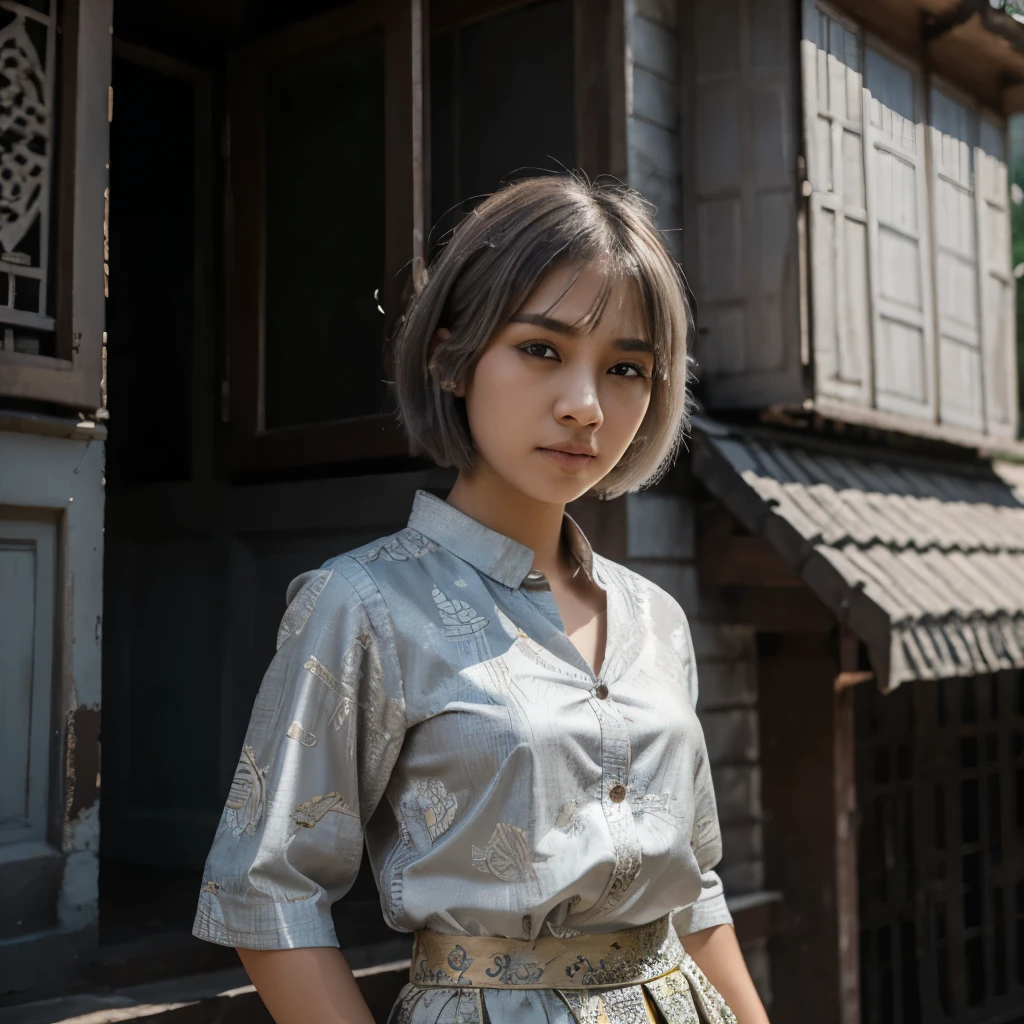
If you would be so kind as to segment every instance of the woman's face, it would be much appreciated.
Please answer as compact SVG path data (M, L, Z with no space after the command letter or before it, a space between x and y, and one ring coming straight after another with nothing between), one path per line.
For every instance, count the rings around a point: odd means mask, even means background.
M571 327L592 309L607 279L599 266L553 268L515 316L493 336L457 393L463 394L477 458L512 487L541 502L566 503L585 493L615 467L642 423L650 401L654 361L653 346L647 335L635 285L623 277L615 280L600 323L588 334Z

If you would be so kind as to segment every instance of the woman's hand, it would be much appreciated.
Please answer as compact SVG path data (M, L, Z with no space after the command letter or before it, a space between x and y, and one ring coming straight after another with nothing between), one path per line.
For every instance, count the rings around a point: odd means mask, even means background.
M239 948L237 952L252 982L274 1020L278 1024L373 1024L373 1018L359 990L355 977L339 949L334 947L311 947L282 950L261 951Z
M758 995L744 960L733 925L722 924L685 936L682 940L685 949L722 996L735 1015L739 1024L769 1024L768 1016Z

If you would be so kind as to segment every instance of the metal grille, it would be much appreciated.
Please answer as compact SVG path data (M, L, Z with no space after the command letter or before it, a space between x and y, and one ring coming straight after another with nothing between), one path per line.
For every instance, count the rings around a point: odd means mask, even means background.
M0 0L0 225L0 349L33 355L50 354L54 322L48 286L50 246L51 173L54 125L54 93L56 32L49 0L31 0L21 3L10 0Z
M859 687L856 695L862 1019L873 1024L1024 1022L1024 672L1006 672L991 676L907 684L885 697L873 686Z

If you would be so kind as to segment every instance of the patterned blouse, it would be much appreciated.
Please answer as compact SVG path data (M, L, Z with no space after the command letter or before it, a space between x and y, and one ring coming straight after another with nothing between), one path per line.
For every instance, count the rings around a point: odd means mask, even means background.
M695 713L697 679L688 624L679 604L658 586L594 552L576 523L566 514L562 536L583 569L607 594L607 642L602 668L596 676L567 636L549 585L532 567L533 552L424 491L417 491L407 529L336 557L292 582L274 656L258 693L233 782L208 859L193 931L202 939L236 947L266 949L338 945L329 908L352 886L366 844L387 924L402 933L424 928L451 934L531 938L617 930L671 914L679 936L732 920L714 867L721 856L720 830L703 734Z

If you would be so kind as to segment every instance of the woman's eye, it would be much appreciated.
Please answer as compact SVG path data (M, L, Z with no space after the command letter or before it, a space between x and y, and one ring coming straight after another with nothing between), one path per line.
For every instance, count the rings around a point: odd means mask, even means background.
M619 376L623 376L647 378L649 375L645 367L640 364L628 363L619 363L612 367L609 372Z
M549 344L544 342L534 341L520 346L520 350L525 352L530 355L542 358L549 358L553 357L558 360L558 352Z

